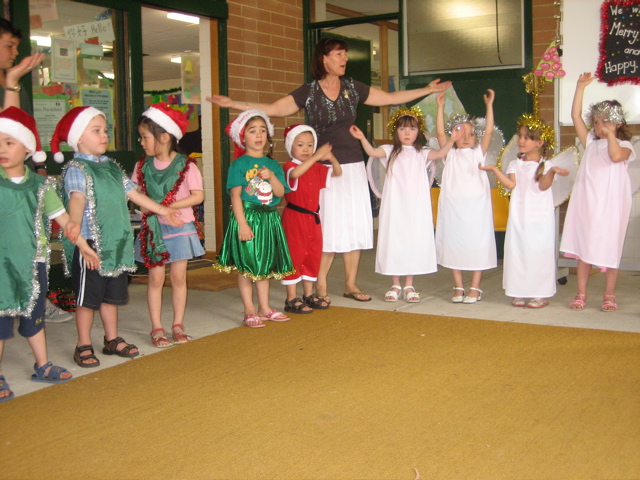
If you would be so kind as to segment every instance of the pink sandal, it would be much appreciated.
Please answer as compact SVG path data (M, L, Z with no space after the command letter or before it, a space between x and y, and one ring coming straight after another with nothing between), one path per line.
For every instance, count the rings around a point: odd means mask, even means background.
M603 299L605 300L601 306L601 311L605 312L609 312L616 311L618 307L616 300L617 297L614 295L604 295Z
M256 313L251 313L253 314L248 314L244 316L243 324L248 327L253 328L260 328L265 326L265 325L261 320L258 314Z
M574 300L571 301L569 305L571 309L576 310L582 310L585 308L585 304L587 299L587 295L585 294L581 294L577 293L574 299Z
M284 322L290 320L290 317L289 317L278 311L274 309L273 309L266 315L259 315L259 320L264 321L268 320L276 322Z

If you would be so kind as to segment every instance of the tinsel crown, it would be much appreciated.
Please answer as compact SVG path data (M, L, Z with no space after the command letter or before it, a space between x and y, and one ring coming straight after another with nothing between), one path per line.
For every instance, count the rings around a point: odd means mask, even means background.
M398 119L404 116L408 116L414 118L418 122L419 130L423 135L426 131L426 124L424 115L419 107L415 106L411 108L405 107L396 108L390 118L387 125L390 137L393 138L396 130L396 124Z
M518 127L522 126L526 126L532 131L540 130L540 137L546 144L550 152L555 148L555 133L553 129L545 124L537 117L532 114L522 114L517 123Z
M621 105L615 101L606 100L590 105L587 115L587 125L592 128L593 126L595 117L600 117L605 121L618 125L622 125L625 120L625 114Z
M456 127L462 124L467 123L471 124L473 128L475 135L479 139L483 137L485 133L485 119L482 117L474 117L467 114L455 114L447 123L446 128L446 132L450 135Z

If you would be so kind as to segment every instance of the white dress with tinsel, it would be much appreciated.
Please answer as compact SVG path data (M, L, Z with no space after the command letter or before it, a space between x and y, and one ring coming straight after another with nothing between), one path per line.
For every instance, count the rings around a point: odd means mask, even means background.
M446 158L442 175L441 190L439 201L435 239L438 264L450 269L469 271L485 270L497 267L497 258L490 187L487 172L477 168L480 163L484 164L485 158L479 145L473 148L451 149Z
M515 174L516 186L511 193L504 251L503 274L503 286L507 296L521 298L548 298L556 294L556 277L555 220L553 196L551 188L544 191L540 190L539 183L535 181L535 175L539 162L516 159L509 163L506 174ZM544 169L545 173L554 165L547 160Z
M437 271L430 189L430 180L427 168L431 162L427 158L430 149L417 150L412 146L404 146L401 153L394 160L385 177L380 210L375 268L376 272L385 275L413 275L433 273ZM381 145L387 153L387 158L373 159L369 161L380 161L387 168L390 153L393 149L393 145Z

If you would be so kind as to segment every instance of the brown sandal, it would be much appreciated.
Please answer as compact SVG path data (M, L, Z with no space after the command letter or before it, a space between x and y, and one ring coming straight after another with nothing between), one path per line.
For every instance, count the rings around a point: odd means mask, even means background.
M186 332L183 324L176 324L172 326L172 335L174 344L179 344L186 343L193 340L193 336L186 334Z
M90 344L86 344L88 345L76 346L74 354L74 361L81 367L85 368L89 368L98 367L100 364L100 362L96 356L92 345ZM85 363L89 359L94 359L97 361L94 363ZM81 355L81 353L86 351L90 351L91 353L87 355Z
M128 344L122 337L118 337L108 341L104 336L104 344L103 353L107 355L117 355L121 357L130 358L135 357L139 355L139 351L131 352L132 349L138 349L134 344ZM126 345L121 350L117 350L117 345L121 343L125 343Z

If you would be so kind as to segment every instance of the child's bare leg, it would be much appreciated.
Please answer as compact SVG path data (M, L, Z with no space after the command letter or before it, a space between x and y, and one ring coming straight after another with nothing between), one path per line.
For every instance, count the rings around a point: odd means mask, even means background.
M83 306L78 306L76 309L76 326L78 334L78 339L77 346L80 347L86 345L92 345L91 334L91 330L94 318L94 310ZM82 361L83 364L87 365L99 363L98 359L88 358ZM91 351L88 350L80 353L80 358L91 355Z
M605 288L604 295L605 297L610 296L615 296L615 289L617 281L619 270L611 268L607 268L605 272Z
M13 393L8 389L6 390L0 391L0 398L2 398L10 396ZM0 363L1 365L2 356L4 345L4 340L0 340ZM1 368L0 370L0 375L3 375Z
M407 275L405 278L405 288L407 287L411 287L413 286L414 276L412 275ZM399 284L400 278L401 277L397 277L398 278L397 282L399 283L396 283L396 278L395 276L394 278L394 284Z
M165 280L165 265L150 268L148 272L148 288L147 292L148 308L152 325L152 330L161 329L162 293Z
M31 337L28 337L27 340L31 348L34 355L36 366L41 367L48 363L45 329L44 328ZM72 373L68 371L60 372L60 379L67 379L72 377ZM45 378L49 375L51 368L51 366L45 370Z
M255 282L258 300L258 314L262 315L266 315L270 313L271 309L269 299L269 279L259 280Z
M470 289L467 296L471 297L472 298L476 298L480 296L479 287L480 289L480 284L482 276L483 271L473 271L472 273L471 288L478 289L478 290L474 290Z
M187 265L188 261L186 259L170 263L170 276L172 291L173 310L174 316L172 325L183 325L186 308L187 298L188 293L187 288L187 283L186 279L187 275Z
M253 280L246 278L240 274L238 274L238 286L242 302L243 302L245 316L251 314L256 313L256 311L253 300Z
M293 283L295 284L288 284L284 287L286 287L286 292L287 300L290 301L297 297L297 283Z
M100 307L100 312L105 332L105 337L108 342L118 337L118 306L106 303L102 303ZM119 352L128 346L126 342L121 342L116 345L116 351ZM129 353L132 354L138 352L137 347L132 347Z
M323 252L322 254L320 266L316 283L316 291L319 296L324 297L328 296L328 289L327 280L328 274L331 268L333 261L335 257L335 253L331 252Z
M591 269L591 264L586 263L578 258L577 271L576 269L577 279L577 295L586 295L587 291L587 287ZM617 272L616 275L617 278ZM606 276L605 279L606 282Z
M314 282L309 280L302 280L303 290L303 294L306 298L314 294L313 293Z
M452 270L453 279L454 283L454 287L455 287L460 290L464 290L463 281L462 271L460 270ZM457 295L459 292L456 291L455 294Z

